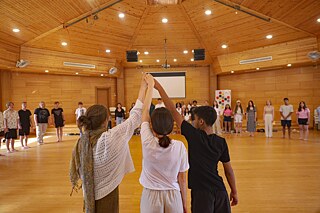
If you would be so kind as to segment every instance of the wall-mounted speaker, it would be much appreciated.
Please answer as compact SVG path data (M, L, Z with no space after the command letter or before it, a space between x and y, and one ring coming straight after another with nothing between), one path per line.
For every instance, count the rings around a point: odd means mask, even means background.
M205 60L205 49L194 49L194 60L196 61L201 60Z
M126 56L127 62L138 62L138 55L136 50L128 50L130 51L126 51Z

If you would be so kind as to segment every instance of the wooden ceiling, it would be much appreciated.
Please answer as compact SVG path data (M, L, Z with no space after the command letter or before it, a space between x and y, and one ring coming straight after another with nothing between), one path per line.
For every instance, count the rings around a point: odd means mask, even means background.
M106 64L105 70L113 65L110 60L119 61L123 66L152 65L159 65L164 63L164 39L167 38L167 56L170 65L210 65L219 57L252 50L307 38L316 38L320 36L320 24L316 21L320 16L320 0L261 0L257 1L247 0L190 0L162 1L158 5L157 1L135 0L71 0L67 1L61 0L48 1L44 0L1 0L0 5L0 42L8 44L29 48L91 56L105 58ZM136 49L140 52L139 58L143 62L133 63L127 63L125 59L125 50ZM206 48L206 61L192 62L193 54L190 50L199 48ZM65 25L91 14L104 7L109 7L97 14L97 20L93 15L65 29ZM268 22L230 7L236 7L272 21ZM20 28L20 33L13 33L12 28ZM208 17L204 12L209 9L213 12ZM124 13L125 17L121 20L118 16L119 13ZM164 24L161 21L164 17L168 19L168 23ZM20 54L24 59L28 60L28 54ZM273 38L269 40L264 36L272 34ZM67 47L60 45L63 41L68 43ZM228 48L222 49L221 44L227 44ZM112 53L106 53L105 49L110 49ZM187 55L182 52L188 50ZM165 6L166 2L171 3ZM318 39L314 39L315 44ZM33 60L38 60L33 56ZM149 54L145 55L146 50Z

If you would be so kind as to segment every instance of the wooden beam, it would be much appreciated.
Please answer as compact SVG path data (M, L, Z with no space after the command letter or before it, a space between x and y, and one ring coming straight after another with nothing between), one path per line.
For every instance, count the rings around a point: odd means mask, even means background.
M316 37L316 35L307 31L301 29L294 26L288 24L284 22L266 15L262 13L256 11L249 8L235 3L229 0L224 0L225 3L230 5L228 6L236 9L237 8L242 8L239 10L237 11L243 12L245 11L241 11L241 9L254 14L260 16L268 18L272 21L271 22L277 23L284 26L288 27L297 31L299 31L307 34L312 37ZM220 2L213 0L216 2L220 3Z
M191 29L195 35L198 41L203 47L204 48L207 50L209 50L205 44L202 40L200 33L199 33L193 23L184 6L182 5L184 4L180 4L179 7L180 7L180 11L181 11L184 17ZM206 51L206 55L209 56L209 62L211 63L213 61L211 55L210 56L209 51Z
M96 11L102 10L99 8L107 8L110 6L112 6L117 3L121 1L117 0L113 0L103 4L91 11L89 11L80 15L79 16L64 23L42 34L41 34L34 38L22 44L21 46L25 46L32 45L32 43L41 39L53 33L59 31L57 30L64 29L66 24L67 26L68 24L69 23L75 23L79 21L80 20L85 19L83 18L91 15L97 13ZM94 11L96 12L91 12Z
M135 30L130 43L127 49L131 49L135 42L139 33L144 22L147 16L148 15L151 8L150 6L147 6L144 11Z

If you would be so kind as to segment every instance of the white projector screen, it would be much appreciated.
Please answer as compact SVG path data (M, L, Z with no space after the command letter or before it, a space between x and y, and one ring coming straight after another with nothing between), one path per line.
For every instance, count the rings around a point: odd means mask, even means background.
M186 73L184 72L153 72L151 73L150 73L162 86L163 87L170 98L185 98L186 96L186 76L185 78ZM153 98L160 98L158 91L154 89L153 92Z

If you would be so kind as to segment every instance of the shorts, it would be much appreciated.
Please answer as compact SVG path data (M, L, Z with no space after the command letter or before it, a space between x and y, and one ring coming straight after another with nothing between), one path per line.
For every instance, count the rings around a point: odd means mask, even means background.
M298 124L301 125L308 125L307 122L308 124L308 119L307 118L305 119L298 118Z
M64 127L63 121L55 121L55 128L57 128Z
M9 129L8 132L5 133L5 138L8 139L17 139L17 129Z
M291 127L291 120L281 120L281 124L283 127L287 126L288 128Z
M3 137L5 135L4 131L0 131L0 137Z
M30 126L29 128L25 128L19 129L19 136L28 136L30 133Z
M237 123L242 123L242 121L243 115L241 114L236 114L234 117L234 122Z
M231 210L229 198L227 191L218 191L196 190L192 189L191 192L191 211L197 213L217 212L220 213L231 213Z
M227 122L232 122L232 120L231 116L224 116L224 121Z

